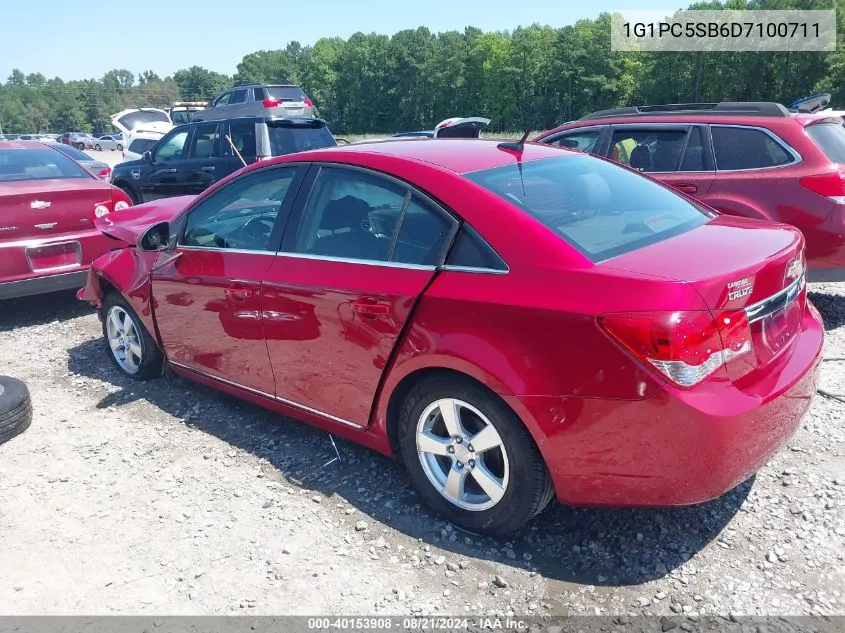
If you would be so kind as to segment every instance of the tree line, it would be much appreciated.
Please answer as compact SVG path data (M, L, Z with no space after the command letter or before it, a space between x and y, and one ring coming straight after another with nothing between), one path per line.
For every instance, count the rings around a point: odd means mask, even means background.
M71 81L14 71L0 87L0 128L6 133L111 130L109 115L127 107L166 107L176 100L207 100L226 87L246 82L299 83L335 133L378 133L432 128L438 121L451 116L484 116L491 119L491 131L545 129L600 109L627 105L732 100L788 102L816 91L831 92L834 106L845 107L845 21L837 25L840 49L835 52L756 52L622 53L610 51L610 14L559 28L535 25L506 32L484 32L475 27L435 34L425 27L400 31L392 36L358 32L347 38L322 38L309 47L294 41L277 50L252 52L243 58L232 77L196 65L163 78L150 70L137 75L125 69L112 70L99 79ZM845 9L845 0L730 0L695 3L690 9Z

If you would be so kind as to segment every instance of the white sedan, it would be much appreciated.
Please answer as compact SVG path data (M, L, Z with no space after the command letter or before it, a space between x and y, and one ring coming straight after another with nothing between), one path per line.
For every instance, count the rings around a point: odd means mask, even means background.
M124 147L124 141L122 135L107 135L94 140L94 149L98 151L107 150L112 150L123 151Z

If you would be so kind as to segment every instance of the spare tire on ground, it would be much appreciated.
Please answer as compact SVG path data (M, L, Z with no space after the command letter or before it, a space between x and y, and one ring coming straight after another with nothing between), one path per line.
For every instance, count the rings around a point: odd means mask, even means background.
M0 444L1 444L20 434L30 426L32 418L32 406L29 391L26 385L23 381L7 376L0 376Z

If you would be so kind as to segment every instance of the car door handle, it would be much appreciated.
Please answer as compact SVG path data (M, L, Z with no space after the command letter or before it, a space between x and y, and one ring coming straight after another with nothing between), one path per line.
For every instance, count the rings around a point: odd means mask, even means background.
M673 187L682 192L687 193L693 193L697 192L697 187L695 184L685 183L675 184Z
M200 168L202 169L200 170L207 172L212 172L216 169L215 168L214 166L204 166Z
M360 314L369 316L386 315L390 314L390 306L386 304L377 302L371 299L361 299L352 303L352 310Z
M231 300L239 302L245 302L252 298L255 294L253 289L240 287L230 287L225 290L226 297Z
M177 169L173 168L169 168L167 169L163 169L162 168L161 173L176 173L177 171Z

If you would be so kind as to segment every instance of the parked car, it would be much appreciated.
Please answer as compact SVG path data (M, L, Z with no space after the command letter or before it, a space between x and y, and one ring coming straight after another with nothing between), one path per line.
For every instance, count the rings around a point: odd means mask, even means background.
M81 165L101 180L109 180L112 169L107 163L95 159L82 151L70 146L52 142L44 144L64 154Z
M122 135L103 135L97 139L94 145L94 149L98 151L111 150L123 151L124 147L124 141Z
M112 183L124 190L136 204L166 197L201 193L209 186L250 163L290 153L338 145L322 119L304 118L242 117L228 120L205 122L194 121L190 124L175 127L137 160L124 162L116 166L112 173ZM233 149L226 137L232 139Z
M314 104L298 85L245 84L223 91L212 100L208 107L195 113L193 121L205 121L227 119L246 116L270 116L315 117Z
M807 239L807 255L810 281L845 281L845 170L845 130L840 119L819 114L797 114L776 103L723 103L718 104L689 104L624 108L598 112L545 133L537 138L540 142L583 150L606 156L644 172L726 214L784 222L800 228Z
M128 245L94 262L81 298L99 307L107 353L122 374L139 380L158 377L165 361L175 372L402 459L422 500L456 525L473 532L504 533L517 529L555 497L569 504L629 506L690 504L712 499L751 476L793 434L815 393L824 335L821 317L805 296L802 233L786 225L720 215L650 179L610 161L541 144L443 138L354 145L292 154L250 165L198 195L156 201L98 222L102 230Z
M402 132L394 134L389 138L481 138L482 133L490 123L490 119L478 117L471 117L467 118L459 117L453 117L440 122L433 130L425 131Z
M36 142L14 141L0 145L0 299L5 299L81 287L84 283L88 267L93 260L112 249L115 243L93 226L94 217L124 211L130 204L128 197L117 188L97 178L73 160L52 147Z
M127 161L140 159L143 154L150 149L169 131L174 127L169 115L165 110L152 108L135 108L121 111L110 116L112 123L122 134L124 140L122 154L122 158Z
M167 111L172 122L176 125L186 124L192 121L198 112L202 111L208 106L207 102L175 102Z
M72 146L80 150L90 149L94 149L95 140L92 136L86 133L73 132L69 132L59 136L59 142L63 144Z

